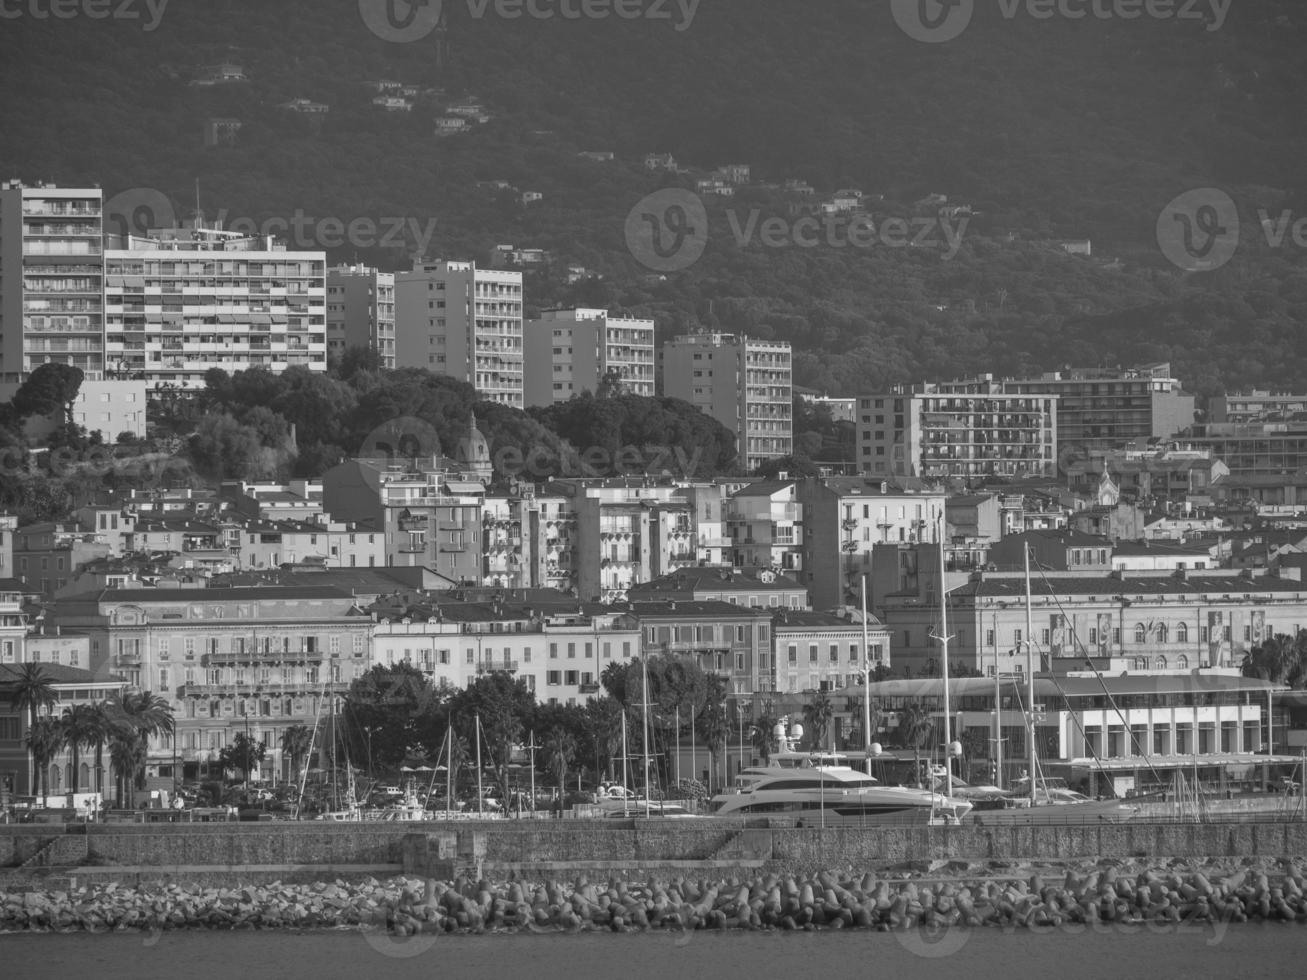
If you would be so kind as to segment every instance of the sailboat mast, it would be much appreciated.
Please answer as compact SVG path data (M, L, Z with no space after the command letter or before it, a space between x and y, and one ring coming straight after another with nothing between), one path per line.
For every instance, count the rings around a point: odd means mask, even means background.
M481 732L479 713L475 717L475 728L477 745L476 750L477 774L478 814L483 813L484 799L482 784Z
M642 686L643 702L642 725L644 780L644 804L645 816L649 817L649 777L650 771L648 715L649 711L648 690L647 660L642 660Z
M624 793L629 789L628 774L627 724L626 713L623 709L622 716L622 781Z
M946 795L951 798L952 794L952 758L950 683L948 652L949 637L947 621L947 593L944 544L945 514L940 512L937 533L940 577L941 631L940 637L942 653L943 702L946 781Z
M1025 595L1027 672L1027 710L1029 734L1028 754L1029 760L1030 795L1032 806L1036 800L1036 766L1034 684L1033 645L1033 623L1030 585L1029 544L1025 543L1023 547Z
M864 572L861 579L862 645L864 692L864 761L867 774L871 774L871 719L869 686L870 682L870 663L869 630L867 614L866 576Z

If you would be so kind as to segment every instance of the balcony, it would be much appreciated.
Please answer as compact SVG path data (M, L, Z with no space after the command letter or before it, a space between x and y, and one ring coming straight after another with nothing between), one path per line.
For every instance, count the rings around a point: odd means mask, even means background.
M288 682L205 684L183 684L178 689L178 697L212 698L229 697L277 697L325 693L344 694L348 692L351 683L344 681L324 682L303 680Z
M272 665L320 662L324 659L324 653L320 650L311 651L305 650L294 651L272 650L264 652L252 650L242 651L216 651L205 654L201 662L207 666L214 666L244 663L263 663Z
M600 684L595 682L581 683L578 688L579 693L588 695L597 694L600 689Z
M501 673L500 672L513 674L518 672L518 662L514 659L505 658L497 660L492 659L480 661L477 665L477 673L480 674Z
M123 667L138 667L141 663L141 654L137 652L126 653L120 653L116 656L115 661L116 666Z

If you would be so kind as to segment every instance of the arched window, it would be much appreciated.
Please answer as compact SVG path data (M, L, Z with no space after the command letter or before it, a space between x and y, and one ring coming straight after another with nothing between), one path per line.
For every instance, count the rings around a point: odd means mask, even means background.
M1162 643L1167 643L1169 630L1166 624L1158 624L1156 628L1157 642Z
M56 793L60 791L62 787L62 778L63 772L62 767L56 763L49 766L49 787L52 793Z
M1177 657L1177 667L1184 669L1188 669L1188 657L1182 654Z
M1188 643L1188 628L1186 623L1181 622L1177 627L1176 634L1176 643Z
M1134 631L1135 644L1143 644L1146 640L1146 630L1143 624L1136 624Z
M1160 655L1156 657L1154 664L1155 669L1162 670L1166 669L1168 665L1166 656Z
M1146 657L1136 657L1134 660L1134 669L1137 671L1147 671L1148 667L1148 662Z
M81 763L78 771L79 775L79 786L83 787L87 792L94 788L91 782L90 775L90 767L88 763Z

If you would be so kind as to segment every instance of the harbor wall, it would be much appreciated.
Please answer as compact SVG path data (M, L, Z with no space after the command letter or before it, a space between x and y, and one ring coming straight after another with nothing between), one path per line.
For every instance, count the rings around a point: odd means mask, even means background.
M753 865L793 869L850 866L870 869L913 862L956 861L975 862L1097 860L1104 857L1170 859L1307 856L1307 823L1111 824L1076 826L817 828L759 827L729 820L653 820L589 822L474 822L378 825L251 824L14 826L0 827L0 868L13 868L37 854L47 866L196 866L397 866L419 859L405 852L405 837L415 834L442 841L441 858L473 859L489 871L640 866L688 862Z

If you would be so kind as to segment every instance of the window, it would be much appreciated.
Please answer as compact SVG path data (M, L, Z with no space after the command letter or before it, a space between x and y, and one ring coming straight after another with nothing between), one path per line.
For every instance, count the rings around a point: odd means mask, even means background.
M579 683L579 672L574 670L565 671L564 681L566 685L575 686Z
M1188 627L1186 623L1181 622L1176 629L1176 643L1188 643Z
M568 642L567 647L567 655L568 659L575 659L576 655L576 644L573 642Z
M849 647L849 660L851 664L857 664L859 661L859 646L855 643L851 643Z
M1166 624L1158 624L1156 627L1157 642L1162 643L1168 642L1168 628Z
M1232 637L1232 628L1229 624L1222 628L1222 638L1224 642L1230 642Z
M1163 655L1159 655L1155 658L1154 665L1155 669L1162 670L1166 670L1168 665L1167 658Z
M1114 645L1119 646L1121 642L1121 633L1120 628L1114 627L1112 631L1111 641Z
M832 664L839 664L839 649L838 644L829 644L829 662Z
M992 648L995 644L995 631L992 629L987 629L985 635L985 645Z
M809 663L814 665L818 663L818 644L812 643L814 644L809 644Z
M546 684L552 686L558 686L561 681L561 671L548 671L546 675Z
M340 653L340 637L337 633L330 636L329 643L330 654L335 655Z
M465 660L466 664L473 664L475 661L475 650L472 648L465 648Z
M1251 632L1251 626L1246 624L1243 628L1243 640L1247 642L1251 641L1252 637Z
M1014 629L1013 636L1013 642L1014 648L1020 649L1023 642L1023 631L1020 629Z
M549 645L549 655L550 659L558 659L558 644L552 641ZM653 642L652 631L650 629L650 642Z
M602 648L603 659L611 659L611 641L603 641Z
M1051 630L1046 628L1042 630L1041 637L1041 642L1046 648L1051 644Z
M797 666L797 645L793 644L789 644L787 649L788 659L788 664L791 666Z
M532 663L532 650L530 646L526 646L523 650L523 663Z
M1143 644L1146 640L1146 628L1141 624L1137 624L1134 630L1134 640L1136 644Z

